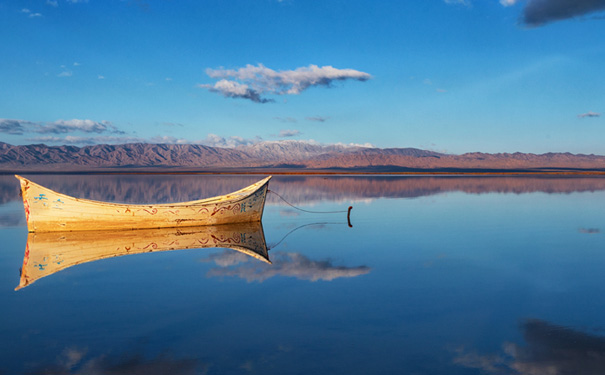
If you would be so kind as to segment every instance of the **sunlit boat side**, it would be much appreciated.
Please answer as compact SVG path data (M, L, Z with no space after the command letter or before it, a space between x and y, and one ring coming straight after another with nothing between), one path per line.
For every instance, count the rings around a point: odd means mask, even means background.
M270 264L269 257L261 222L244 223L194 227L109 231L40 232L29 233L22 266L19 285L15 290L23 288L42 278L76 265L103 259L133 254L200 248L228 248Z
M76 198L46 188L16 174L20 181L25 213L29 232L63 231L98 230L115 230L180 227L250 222L261 221L270 177L230 194L200 200L178 203L141 205L112 203Z

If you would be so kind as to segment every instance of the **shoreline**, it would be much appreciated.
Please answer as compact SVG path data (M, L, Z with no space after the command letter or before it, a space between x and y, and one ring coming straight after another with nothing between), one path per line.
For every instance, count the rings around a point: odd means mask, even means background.
M554 170L550 169L538 170L471 170L467 169L453 170L433 170L385 171L351 170L310 170L304 171L263 169L243 170L239 169L235 170L174 170L149 168L144 170L127 169L123 170L74 170L70 171L12 170L0 171L0 175L28 174L35 175L264 175L287 176L351 176L355 175L362 176L449 176L486 176L516 176L520 177L529 176L560 176L605 177L605 170L578 170L568 169Z

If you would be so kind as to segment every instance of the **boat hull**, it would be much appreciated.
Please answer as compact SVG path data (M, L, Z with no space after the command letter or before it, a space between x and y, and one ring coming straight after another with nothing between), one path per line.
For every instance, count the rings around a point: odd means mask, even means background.
M29 232L73 231L88 230L121 230L155 228L167 228L254 222L261 221L270 177L230 194L201 200L180 203L139 205L111 203L75 198L46 188L20 176L16 176L20 181L25 213Z

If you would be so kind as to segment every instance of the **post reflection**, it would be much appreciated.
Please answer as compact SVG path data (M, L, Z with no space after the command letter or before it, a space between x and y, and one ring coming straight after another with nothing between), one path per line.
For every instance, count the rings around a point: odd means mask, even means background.
M103 259L125 255L199 248L225 248L265 262L270 263L262 226L260 222L197 227L115 231L44 232L40 233L29 233L27 241L19 285L16 290L23 288L42 278L76 265Z

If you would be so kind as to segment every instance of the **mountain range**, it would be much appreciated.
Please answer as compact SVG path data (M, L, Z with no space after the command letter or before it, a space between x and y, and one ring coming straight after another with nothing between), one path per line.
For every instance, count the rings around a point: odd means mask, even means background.
M456 155L411 148L376 148L340 145L323 145L301 141L268 141L229 149L196 144L150 144L142 143L115 145L67 146L48 146L43 144L27 145L12 145L0 142L0 172L74 172L97 171L159 171L163 170L194 171L246 170L250 168L275 171L340 171L363 172L448 171L521 171L574 170L605 171L605 156L564 153L533 154L529 153L482 153L478 152Z

